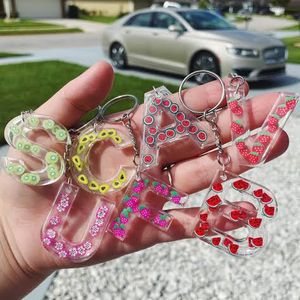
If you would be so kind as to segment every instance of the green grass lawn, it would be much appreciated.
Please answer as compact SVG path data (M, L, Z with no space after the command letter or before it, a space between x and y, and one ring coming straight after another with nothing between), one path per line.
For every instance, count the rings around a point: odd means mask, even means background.
M299 31L299 36L300 34L299 25L298 24L291 26L282 28L281 30L292 31Z
M94 16L82 15L81 14L80 19L91 21L103 23L107 23L108 24L112 23L118 19L118 17L114 16Z
M22 112L31 109L35 109L48 99L59 89L68 82L83 72L86 68L79 65L56 61L15 64L5 65L0 66L0 74L2 74L0 84L0 144L5 143L3 135L4 128L8 121ZM141 79L137 77L116 74L113 88L107 99L123 94L132 94L138 97L141 103L143 101L144 93L152 89L153 86L157 87L163 84L157 81ZM129 107L120 103L115 111L120 111ZM166 86L173 92L177 91L178 87L170 85Z
M289 52L288 58L288 62L291 63L295 63L300 64L300 36L296 36L298 37L294 37L286 38L282 39L282 40L287 47Z
M52 24L42 22L38 22L30 20L23 20L7 22L3 20L0 20L0 35L11 35L32 34L55 33L79 32L81 32L81 30L77 28L67 28L63 26Z
M18 53L14 53L0 52L0 59L3 58L13 57L24 56L28 56L29 54Z

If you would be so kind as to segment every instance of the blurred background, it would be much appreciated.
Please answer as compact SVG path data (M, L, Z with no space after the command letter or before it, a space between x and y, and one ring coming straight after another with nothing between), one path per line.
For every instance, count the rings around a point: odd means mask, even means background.
M209 69L224 77L229 72L235 72L246 77L250 83L250 96L277 91L300 92L300 0L255 0L249 1L203 0L199 1L103 0L0 0L0 155L5 155L7 149L2 132L7 122L22 111L36 108L65 84L101 58L113 63L116 73L114 86L108 98L127 93L136 94L142 103L144 92L163 85L175 92L185 75L196 69ZM190 240L156 246L141 252L93 267L59 271L25 299L168 299L300 299L300 224L298 216L300 212L299 198L300 166L300 110L298 105L287 126L291 142L289 150L276 161L250 172L245 176L257 182L262 182L277 195L279 206L279 215L270 227L271 242L267 250L259 256L246 260L232 258L210 248L197 240ZM199 206L206 191L193 195L194 204ZM206 82L207 78L195 78L199 82Z

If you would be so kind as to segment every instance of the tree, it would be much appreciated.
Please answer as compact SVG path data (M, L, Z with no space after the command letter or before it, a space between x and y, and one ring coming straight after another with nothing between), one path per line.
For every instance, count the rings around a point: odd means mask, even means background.
M290 0L271 0L270 3L274 6L285 7L283 8L287 7L288 3L289 5Z

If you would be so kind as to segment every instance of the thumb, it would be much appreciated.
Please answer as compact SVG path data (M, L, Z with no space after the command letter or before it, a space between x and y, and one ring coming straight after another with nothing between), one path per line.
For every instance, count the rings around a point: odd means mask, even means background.
M105 98L109 92L112 86L114 76L112 66L105 62L99 62L91 67L79 76L68 83L46 102L36 110L36 113L49 116L67 127L74 125L84 114L99 105Z

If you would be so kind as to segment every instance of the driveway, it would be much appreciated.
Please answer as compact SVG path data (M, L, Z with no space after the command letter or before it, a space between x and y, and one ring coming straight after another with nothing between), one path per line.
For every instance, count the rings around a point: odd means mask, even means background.
M282 28L292 26L298 23L294 20L290 20L283 18L267 16L264 16L254 15L248 25L248 30L262 32L267 32L280 30ZM236 24L237 27L244 30L246 25L245 22L241 22Z

